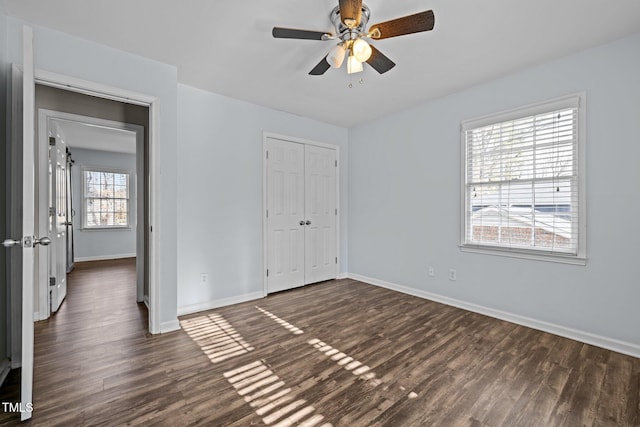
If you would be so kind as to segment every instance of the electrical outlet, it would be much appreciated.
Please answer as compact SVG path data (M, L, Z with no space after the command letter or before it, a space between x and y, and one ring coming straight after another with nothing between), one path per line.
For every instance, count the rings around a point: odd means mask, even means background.
M449 280L452 281L456 281L457 279L457 273L455 269L449 269Z
M208 281L208 275L203 273L202 275L201 273L201 282L202 284L206 284Z
M428 269L428 276L431 277L435 277L435 271L434 267L430 266Z

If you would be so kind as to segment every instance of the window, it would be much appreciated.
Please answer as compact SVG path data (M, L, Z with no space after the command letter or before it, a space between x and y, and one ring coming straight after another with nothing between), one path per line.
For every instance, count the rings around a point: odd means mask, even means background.
M465 250L504 254L513 256L585 264L584 135L584 108L581 104L584 93L507 112L462 122L463 186L463 202L461 248Z
M84 168L83 173L84 192L83 221L83 228L91 229L104 228L129 228L129 172L88 168Z

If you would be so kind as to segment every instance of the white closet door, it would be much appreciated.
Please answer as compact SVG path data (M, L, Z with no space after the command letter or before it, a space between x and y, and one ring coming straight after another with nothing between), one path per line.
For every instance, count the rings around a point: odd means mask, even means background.
M337 274L336 245L336 150L310 145L306 145L305 150L305 216L306 220L305 239L305 283L313 283L325 280L336 278Z
M276 139L268 138L267 143L267 259L267 291L271 293L304 285L305 277L304 254L304 207L304 145Z

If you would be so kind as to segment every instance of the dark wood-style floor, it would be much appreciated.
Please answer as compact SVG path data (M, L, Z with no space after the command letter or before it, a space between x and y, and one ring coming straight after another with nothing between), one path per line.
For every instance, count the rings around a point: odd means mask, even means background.
M182 317L183 330L158 336L147 335L146 309L135 303L135 265L130 262L97 262L79 266L69 277L69 293L59 313L47 321L36 323L34 414L30 425L106 425L313 426L629 426L640 425L640 359L634 358L487 317L350 280L331 281L269 296L264 299ZM0 392L1 401L18 401L20 375L13 372ZM0 413L0 424L18 423L19 415Z

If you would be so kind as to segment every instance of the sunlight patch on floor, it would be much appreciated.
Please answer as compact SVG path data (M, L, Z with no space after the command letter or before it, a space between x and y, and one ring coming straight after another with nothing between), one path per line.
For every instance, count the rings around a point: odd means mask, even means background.
M313 339L308 341L308 343L334 361L340 366L343 366L346 370L350 371L355 375L365 380L373 380L376 386L382 382L378 379L374 379L376 375L371 369L371 368L365 365L342 352L325 343L318 339Z
M214 313L209 315L186 319L179 322L182 328L201 348L208 357L212 363L217 363L248 352L254 350L241 336L229 322L220 315Z
M279 324L287 329L291 332L296 335L302 334L305 332L304 331L289 323L275 315L266 310L263 309L257 306L254 307L270 318L275 321Z
M241 397L255 409L256 414L261 417L264 423L276 427L288 427L294 425L309 427L333 427L327 423L320 425L325 417L319 414L314 414L315 408L302 399L295 399L291 388L286 388L284 382L276 375L261 361L257 361L222 374Z

